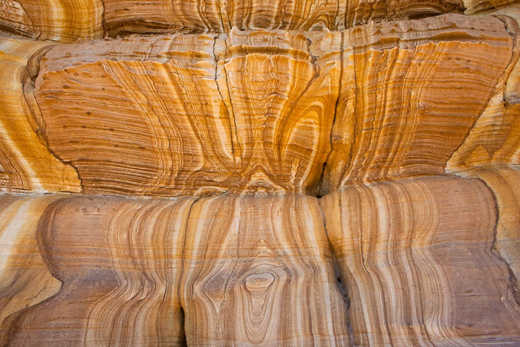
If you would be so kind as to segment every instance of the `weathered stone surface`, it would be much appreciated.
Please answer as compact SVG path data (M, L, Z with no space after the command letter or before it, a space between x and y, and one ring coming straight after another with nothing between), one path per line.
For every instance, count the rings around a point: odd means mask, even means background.
M80 181L74 168L63 163L51 153L46 145L39 136L40 131L36 128L35 123L38 119L38 113L31 113L25 98L32 100L31 84L24 81L30 80L29 72L34 70L28 60L32 55L45 50L49 44L40 42L1 37L0 42L0 180L0 188L8 189L12 191L81 191Z
M104 35L112 36L129 33L155 33L229 32L233 27L241 30L258 29L310 30L341 30L370 21L392 20L436 15L452 11L461 12L463 8L461 0L342 0L257 0L253 1L235 0L152 0L142 1L132 0L5 0L0 6L0 28L5 30L38 38L65 41L100 38Z
M341 274L351 301L349 316L352 326L355 345L370 346L395 345L403 346L428 345L451 346L488 344L515 345L520 343L520 314L518 286L503 259L491 249L494 245L496 214L494 198L490 190L479 180L444 177L429 177L368 185L351 186L325 197L321 200L327 227L327 233L341 270Z
M8 317L9 325L3 329L4 340L8 336L10 344L27 346L56 345L177 345L186 340L189 345L280 344L295 346L310 345L348 345L349 337L345 313L347 309L335 277L333 263L317 199L298 195L289 196L188 198L173 200L138 200L102 197L57 197L42 211L42 198L29 199L4 196L0 203L11 203L14 216L24 213L40 213L38 235L41 253L49 270L27 268L39 275L53 276L63 283L55 295L39 303L43 296L27 299L24 291L35 290L45 285L34 281L14 287L7 296L20 308ZM9 232L19 237L24 233L35 232L32 223ZM13 247L19 248L36 239L34 233L29 240L12 240ZM7 237L9 230L4 229L2 239ZM40 209L26 211L34 205ZM4 270L1 279L8 279ZM11 313L4 308L3 314Z
M311 0L267 1L4 0L0 2L0 164L0 345L21 346L389 346L520 346L520 5L508 0Z
M134 36L122 39L46 47L29 60L24 86L13 85L13 96L26 98L25 117L4 119L7 128L21 122L27 127L16 136L39 137L38 143L27 147L22 156L6 155L5 163L23 159L27 167L7 171L4 187L33 189L30 184L12 184L13 179L39 183L43 190L159 196L202 195L223 192L294 192L324 194L347 184L442 173L447 165L452 172L491 160L478 155L485 143L502 164L516 163L518 157L516 107L503 102L505 84L517 57L513 39L500 20L493 17L467 17L460 15L446 15L427 19L361 26L343 32L313 33L270 31L243 32L235 30L227 35ZM37 165L55 168L55 175L33 170ZM6 138L10 151L21 146ZM58 159L45 159L50 153Z

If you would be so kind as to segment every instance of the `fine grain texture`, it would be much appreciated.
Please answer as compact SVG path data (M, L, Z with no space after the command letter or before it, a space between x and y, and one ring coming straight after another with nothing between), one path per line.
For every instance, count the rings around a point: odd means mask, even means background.
M520 276L520 170L501 167L503 168L479 168L469 173L473 176L478 177L483 180L494 193L498 212L498 219L496 229L495 248L499 253L511 270L512 281L516 280L517 285L516 288L517 301L520 303Z
M188 198L173 200L137 200L103 197L57 197L41 214L37 236L48 270L35 268L38 274L50 277L49 273L64 284L54 296L36 305L36 299L28 300L20 289L13 288L15 302L27 309L9 315L9 325L0 330L12 346L120 345L125 346L179 345L186 341L190 345L229 345L252 344L297 346L314 345L348 345L349 337L345 303L334 273L334 268L319 206L315 198L296 195L288 196ZM14 201L13 213L24 213L27 204L40 203L41 198L23 199L6 196L0 201ZM37 290L43 283L28 283L22 290ZM34 232L28 242L36 242ZM21 230L35 231L24 226Z
M487 116L495 101L502 110L506 108L497 85L504 86L516 56L512 38L501 20L489 16L469 18L461 15L446 15L427 19L360 26L343 32L325 33L308 33L271 31L231 32L227 35L179 35L133 36L123 39L54 46L32 57L29 63L30 77L24 83L25 97L30 110L28 115L40 140L61 162L77 170L83 192L167 196L212 194L222 192L293 192L323 195L347 184L442 173L453 155L451 169L460 169L482 141L505 143L500 153L501 162L514 164L517 153L517 136L507 136L506 130L516 134L517 108L508 104L501 138L493 134L481 136L480 125L470 132L482 112L481 123L490 117L496 124L498 117ZM46 185L63 190L63 184L50 178Z
M512 57L513 43L502 22L492 17L483 17L476 19L452 15L435 17L427 20L370 25L347 32L347 40L352 43L352 49L345 50L340 97L338 101L331 138L332 150L324 174L322 193L333 191L342 186L354 183L378 181L429 174L441 174L450 156L461 144L491 98L498 80L502 76Z
M515 300L516 286L503 259L494 252L496 212L494 198L490 190L479 180L444 177L429 177L363 186L352 186L327 196L321 201L325 217L327 233L341 270L341 274L351 301L349 316L352 325L355 345L380 346L384 345L409 346L421 345L466 346L482 344L515 345L520 343L520 308Z
M520 2L507 0L0 0L0 346L46 347L259 346L342 346L385 347L520 346Z
M41 140L38 135L39 131L34 125L35 116L31 112L24 96L24 81L30 80L29 73L28 59L34 54L46 49L48 44L41 42L0 37L0 179L0 188L12 190L55 191L79 191L81 187L76 171L53 156L46 145ZM25 83L28 98L31 98L30 84Z
M36 38L63 41L73 41L79 39L94 39L107 35L112 36L133 33L158 33L229 32L233 27L242 30L259 29L312 30L341 30L370 21L392 20L407 18L418 18L450 12L463 12L462 0L273 0L149 0L145 1L131 0L3 0L0 4L0 29Z

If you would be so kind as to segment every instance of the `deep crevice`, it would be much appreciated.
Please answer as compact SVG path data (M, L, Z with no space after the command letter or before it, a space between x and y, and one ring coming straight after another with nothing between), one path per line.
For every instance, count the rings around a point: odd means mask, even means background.
M184 272L185 266L185 262L186 258L184 253L186 249L186 243L189 225L190 225L190 221L193 208L197 202L202 198L196 196L193 201L189 207L188 211L186 215L184 232L183 236L182 245L182 254L181 258L180 272L178 278L180 279L179 283L182 283L183 278L185 274ZM177 285L177 297L179 298L180 306L180 311L181 309L183 319L182 324L184 336L184 342L183 346L187 346L187 338L186 329L185 312L184 307L187 305L183 301L183 296L181 293L181 285Z
M325 175L328 163L333 152L333 145L334 129L336 122L338 109L341 97L342 89L343 78L344 64L344 46L345 32L343 31L341 32L340 53L340 66L338 91L338 95L335 103L333 116L332 123L330 128L329 137L329 151L323 164L322 168L315 192L315 197L320 198L326 194L323 194L329 192L323 188L323 186L325 179Z
M349 337L350 346L355 346L355 342L354 338L355 334L352 325L352 321L350 313L351 301L348 291L347 282L346 284L347 279L342 276L339 262L331 241L329 235L327 227L327 220L325 212L321 203L317 203L318 207L320 211L322 222L323 229L328 242L328 246L330 251L332 255L332 261L333 269L334 273L335 283L341 294L346 307L345 318L347 325L347 330Z

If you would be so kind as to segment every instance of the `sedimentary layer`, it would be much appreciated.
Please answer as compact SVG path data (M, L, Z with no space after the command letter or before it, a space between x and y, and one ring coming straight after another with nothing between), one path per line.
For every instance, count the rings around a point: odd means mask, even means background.
M93 193L158 196L207 195L229 192L291 192L322 195L346 185L460 171L487 164L517 164L519 160L516 91L518 50L516 34L518 26L514 20L489 16L472 17L450 14L426 19L366 25L338 32L250 31L233 30L228 34L200 34L139 36L74 44L48 45L25 40L7 40L3 64L7 67L17 64L12 76L6 76L4 133L0 139L5 149L0 158L3 169L3 186L9 190L78 191ZM23 56L16 48L23 47Z
M259 1L227 0L223 1L165 0L144 1L128 0L5 0L0 6L0 29L36 38L65 41L100 38L104 35L112 36L129 33L228 32L234 27L241 30L258 29L311 30L341 30L370 21L425 17L453 11L462 12L465 5L459 0L401 0L397 1L377 0L350 0L346 1L332 0ZM468 8L484 9L495 6L497 1L490 3L481 1L477 4L467 3Z
M243 346L445 346L520 345L520 5L510 0L294 0L284 1L3 0L0 4L0 235L0 346Z
M352 324L354 345L367 346L397 345L402 346L468 346L485 344L504 345L516 345L520 343L520 313L518 284L507 263L495 249L496 227L497 216L493 194L481 180L450 177L426 177L376 184L351 186L323 198L321 202L325 217L327 234L339 265L342 279L346 285L350 300L349 318ZM507 213L503 210L501 220L505 221Z
M517 344L520 340L520 293L517 279L518 267L518 186L519 171L480 169L482 179L451 176L434 176L348 187L319 199L298 194L161 199L132 199L119 197L58 195L35 197L4 195L0 198L4 223L0 233L3 249L10 250L0 274L0 282L4 283L0 337L11 345L179 345L283 344L292 346L311 345L440 345Z
M37 229L30 223L13 228L2 227L1 238L10 240L13 249L21 249L38 241L41 256L32 253L34 260L4 267L0 278L7 283L11 271L24 271L25 282L19 279L5 296L11 300L9 308L3 308L4 321L0 330L3 340L14 346L69 345L177 345L186 342L190 345L281 344L293 346L312 345L348 345L349 337L345 314L347 308L335 276L333 263L317 198L298 195L289 196L188 198L169 200L139 200L104 197L87 197L23 198L8 196L0 197L0 203L9 206L4 212L7 223L19 223L19 215L24 214L39 222ZM48 279L48 284L31 277L32 273ZM13 259L26 255L14 252ZM29 291L40 296L27 297ZM42 257L47 267L41 266ZM56 288L57 279L62 284Z

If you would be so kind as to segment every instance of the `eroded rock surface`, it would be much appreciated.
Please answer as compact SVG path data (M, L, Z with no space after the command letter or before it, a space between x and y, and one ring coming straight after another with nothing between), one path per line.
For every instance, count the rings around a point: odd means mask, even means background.
M396 345L477 345L481 344L514 345L520 343L520 312L518 304L518 284L504 260L493 248L497 246L509 255L507 246L495 245L497 220L494 197L484 183L478 180L435 176L362 186L353 186L327 196L321 200L327 226L327 233L341 270L352 303L349 313L356 345L371 346ZM499 239L506 239L502 231Z
M349 337L345 313L347 308L335 277L332 257L317 199L299 195L288 196L187 198L172 200L139 200L103 197L57 197L52 203L48 198L46 211L31 209L31 204L42 204L41 198L19 200L15 197L4 197L1 202L21 205L16 213L27 213L39 217L38 238L42 256L49 269L33 269L39 274L49 276L49 272L63 284L55 295L37 304L24 298L24 291L36 290L36 280L12 289L18 301L30 307L8 317L10 324L4 333L12 345L59 345L65 342L71 345L177 345L185 341L191 345L228 345L246 343L275 345L280 343L295 346L312 344L327 345L348 345ZM20 227L24 231L34 231L30 225ZM21 247L23 241L12 241L13 245ZM2 237L10 232L7 228L2 231Z
M15 100L26 103L18 106L19 120L6 119L5 154L6 187L14 189L39 189L49 191L83 191L89 193L174 196L215 194L221 192L293 192L323 195L345 185L443 173L446 167L453 172L488 163L517 164L519 137L514 87L517 53L515 31L494 16L472 17L451 14L426 19L360 26L346 31L325 33L269 31L233 31L226 35L208 34L140 36L67 45L32 46L30 41L11 42L34 52L5 101ZM18 139L7 132L16 125ZM6 169L24 158L23 162L13 169Z
M0 5L0 180L0 344L14 346L467 346L520 346L520 5L510 1L451 0L263 1L4 0Z

